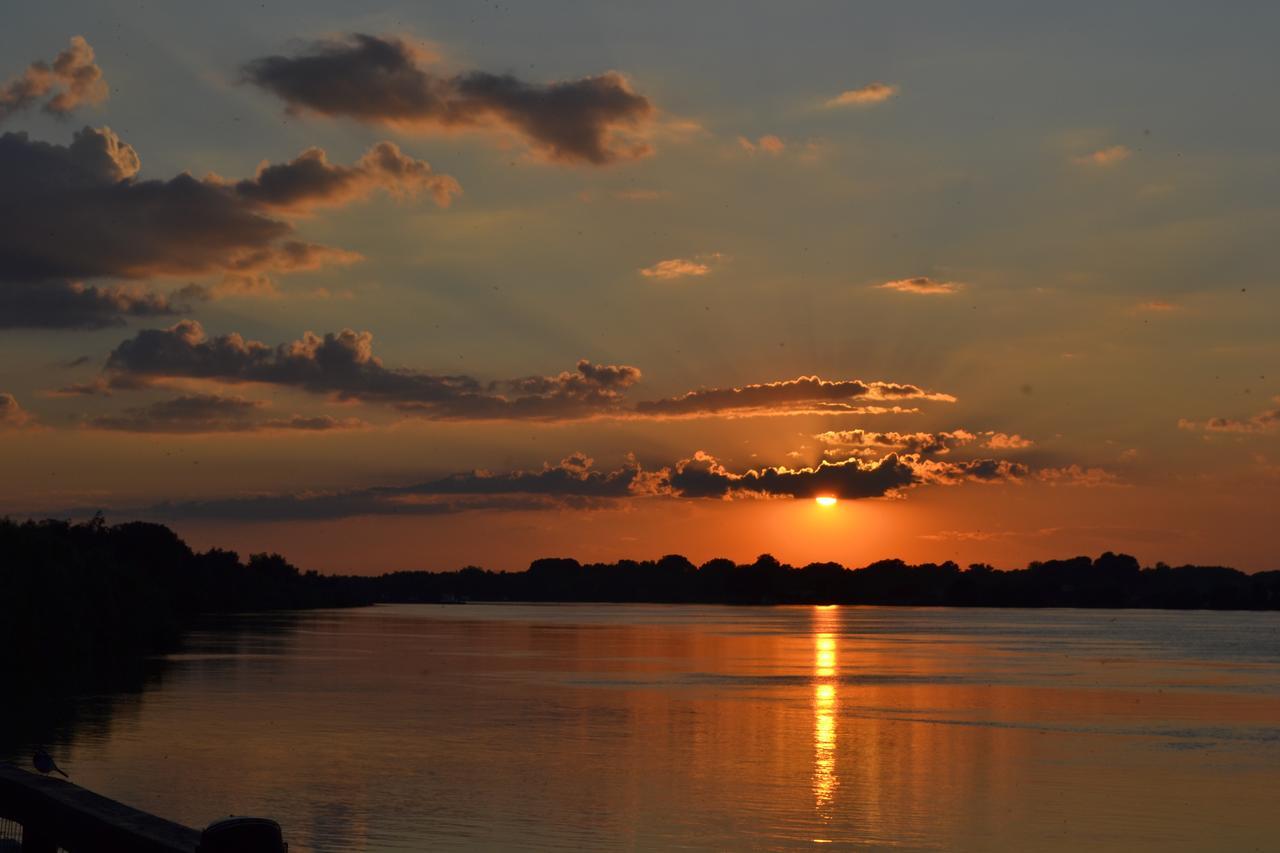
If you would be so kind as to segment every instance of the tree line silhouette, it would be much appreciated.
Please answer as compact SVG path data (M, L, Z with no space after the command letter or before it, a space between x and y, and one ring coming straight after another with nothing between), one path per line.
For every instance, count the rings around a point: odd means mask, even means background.
M138 521L111 526L99 516L88 522L0 520L0 601L5 604L0 624L0 662L6 670L106 666L126 655L168 648L203 613L356 606L382 602L505 601L636 602L755 604L856 604L933 606L1280 609L1280 570L1249 574L1225 567L1188 565L1143 567L1131 556L1115 553L1031 563L1023 570L999 570L981 563L963 569L953 562L910 565L900 560L883 560L855 570L830 561L793 567L764 554L748 565L717 558L697 566L683 556L669 555L657 560L583 564L568 558L538 559L525 572L503 573L471 567L449 572L395 572L374 577L303 572L277 554L255 554L243 562L236 553L215 548L198 554L166 526Z

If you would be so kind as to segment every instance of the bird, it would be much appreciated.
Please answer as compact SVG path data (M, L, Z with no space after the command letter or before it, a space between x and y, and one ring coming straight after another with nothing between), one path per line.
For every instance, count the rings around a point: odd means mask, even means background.
M52 772L56 772L60 774L65 778L69 778L68 774L59 767L50 754L43 749L38 748L33 755L33 765L41 774L46 775Z

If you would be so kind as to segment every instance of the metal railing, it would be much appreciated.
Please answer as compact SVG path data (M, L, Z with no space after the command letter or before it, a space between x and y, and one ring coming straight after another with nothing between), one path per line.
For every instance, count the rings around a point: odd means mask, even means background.
M65 781L31 773L10 764L0 763L0 853L19 850L23 853L57 853L60 849L72 853L197 853L203 851L287 851L277 824L265 819L241 818L218 822L205 829L204 833L128 806Z

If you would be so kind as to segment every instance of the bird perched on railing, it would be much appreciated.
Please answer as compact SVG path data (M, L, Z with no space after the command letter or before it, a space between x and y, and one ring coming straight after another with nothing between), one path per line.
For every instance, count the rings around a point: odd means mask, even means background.
M68 774L59 767L50 754L43 749L38 748L33 755L33 765L41 774L46 775L52 772L56 772L60 774L65 778L69 778Z

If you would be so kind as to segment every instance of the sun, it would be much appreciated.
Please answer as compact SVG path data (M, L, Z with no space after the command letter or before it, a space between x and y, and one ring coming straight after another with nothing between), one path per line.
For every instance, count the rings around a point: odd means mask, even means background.
M831 507L837 504L837 500L836 496L824 495L822 496L817 496L815 499L818 505L824 507Z

